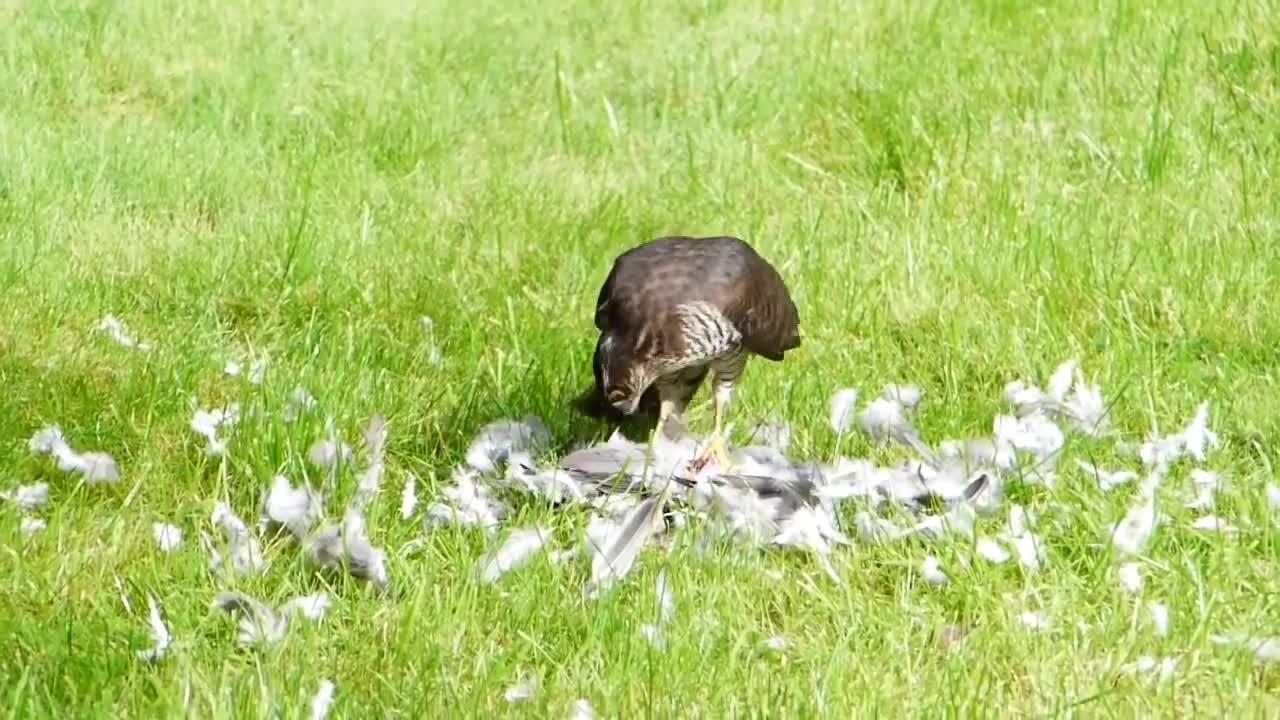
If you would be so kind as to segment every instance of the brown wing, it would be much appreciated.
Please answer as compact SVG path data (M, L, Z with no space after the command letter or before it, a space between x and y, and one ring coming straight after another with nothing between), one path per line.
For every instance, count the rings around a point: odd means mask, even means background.
M782 278L775 268L743 242L741 253L742 271L721 309L742 335L744 347L751 352L774 361L783 361L785 351L797 348L800 344L798 311Z
M598 295L595 322L598 329L636 340L637 350L657 354L684 350L675 309L681 304L694 301L707 301L718 307L741 332L745 349L769 359L781 360L785 351L799 346L798 312L779 273L748 244L739 238L724 236L700 238L673 235L648 242L619 255Z

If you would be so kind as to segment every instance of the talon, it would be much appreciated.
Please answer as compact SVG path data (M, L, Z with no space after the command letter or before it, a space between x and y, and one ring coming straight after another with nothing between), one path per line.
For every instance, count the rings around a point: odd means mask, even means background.
M722 471L727 471L732 465L732 461L727 451L723 437L718 432L713 434L703 452L692 461L691 467L695 473L702 471L713 459Z

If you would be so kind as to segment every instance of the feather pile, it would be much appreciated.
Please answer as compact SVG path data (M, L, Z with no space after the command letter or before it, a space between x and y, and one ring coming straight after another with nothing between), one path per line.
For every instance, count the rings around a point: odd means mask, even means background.
M1015 561L1023 573L1034 574L1054 559L1043 535L1062 526L1018 505L1003 507L1005 485L1011 482L1053 490L1065 476L1112 492L1140 478L1129 509L1107 532L1120 561L1117 578L1158 628L1168 625L1167 609L1157 600L1144 597L1139 563L1162 517L1157 508L1160 484L1181 457L1202 463L1218 440L1208 425L1208 405L1203 403L1181 431L1169 436L1154 435L1132 451L1140 465L1105 470L1091 462L1060 463L1071 433L1099 440L1116 436L1099 384L1086 381L1074 359L1058 365L1043 388L1022 380L1007 384L1000 399L1012 412L994 414L988 435L928 442L915 425L925 399L918 385L888 384L859 406L860 390L845 386L832 394L828 420L835 434L860 433L868 444L903 454L899 461L883 465L864 458L838 458L830 463L793 461L784 454L790 429L775 420L751 428L752 445L729 448L731 467L693 470L690 462L700 450L699 440L685 433L660 433L652 446L615 434L602 443L574 450L554 463L534 459L547 443L545 427L536 417L497 420L482 429L425 515L429 529L448 525L482 528L495 544L478 559L475 571L484 582L496 582L542 552L556 565L581 556L590 568L585 593L594 598L626 577L649 549L669 544L668 535L694 523L702 528L697 549L722 538L756 549L789 549L809 555L832 580L839 583L838 552L851 544L962 539L957 561L968 568L970 553L993 565ZM554 547L545 528L520 528L497 540L513 494L528 496L557 507L578 507L590 514L582 542L564 549ZM1222 486L1216 474L1199 467L1191 476L1195 495L1187 506L1208 511ZM954 582L936 554L917 559L920 576L932 586ZM640 630L656 649L666 647L661 623L645 623ZM1029 628L1045 630L1053 623L1044 615L1028 610L1019 620ZM1235 526L1205 515L1191 526L1231 533ZM1003 527L978 533L979 520L1004 516ZM852 506L850 527L841 524L845 506Z

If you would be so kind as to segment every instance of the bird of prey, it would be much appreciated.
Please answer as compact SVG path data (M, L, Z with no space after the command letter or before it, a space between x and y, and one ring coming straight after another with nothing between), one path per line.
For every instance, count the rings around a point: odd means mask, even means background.
M778 271L742 239L724 236L699 238L676 236L653 239L619 255L599 292L594 320L599 333L593 357L594 383L576 401L577 408L586 415L614 420L638 414L651 415L657 405L656 437L672 414L681 414L708 374L713 376L714 430L703 453L694 462L698 469L715 458L723 469L730 465L721 430L734 386L751 354L781 362L786 351L800 347L798 311Z

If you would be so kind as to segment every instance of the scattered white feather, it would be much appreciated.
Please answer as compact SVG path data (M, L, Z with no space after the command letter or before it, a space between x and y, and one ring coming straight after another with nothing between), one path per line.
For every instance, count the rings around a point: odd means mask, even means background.
M418 502L416 491L417 477L411 472L407 471L401 495L401 500L400 511L402 519L408 519L415 513Z
M1148 655L1139 656L1134 662L1121 666L1121 672L1132 675L1156 673L1157 682L1163 683L1171 679L1176 669L1179 659L1175 657L1169 657L1158 659Z
M1135 562L1129 562L1121 565L1118 570L1118 579L1123 589L1130 593L1139 593L1142 588L1143 580L1139 563Z
M922 398L922 389L916 384L886 384L882 390L881 397L885 399L898 404L906 409L913 410L917 408Z
M1221 490L1223 484L1220 477L1217 473L1196 468L1190 472L1190 479L1195 491L1195 497L1184 505L1187 509L1205 510L1214 507L1217 493Z
M659 571L655 583L655 600L658 607L658 618L656 623L646 623L641 625L639 629L642 636L654 649L660 652L665 651L666 645L666 640L664 628L674 614L674 595L670 587L665 569Z
M1217 434L1208 428L1208 402L1202 402L1198 407L1197 412L1180 432L1161 437L1153 430L1151 437L1139 447L1139 455L1145 465L1161 468L1166 467L1184 455L1188 455L1197 461L1202 462L1206 460L1208 449L1219 445Z
M1047 558L1047 551L1043 543L1035 533L1028 531L1011 538L1020 565L1030 572L1038 572Z
M580 556L583 549L582 545L575 545L569 548L548 552L548 560L554 565L562 565Z
M996 464L1003 468L1022 467L1024 480L1027 484L1052 486L1055 480L1054 467L1058 454L1065 442L1065 436L1060 427L1045 414L1039 410L1018 418L1003 415L997 416L993 421L993 431L996 448ZM1030 454L1030 463L1020 460L1018 453Z
M832 549L832 544L849 545L850 541L843 533L836 529L829 514L821 509L806 505L796 509L780 524L778 534L771 540L774 545L789 546L814 553L823 570L836 582L841 581L828 559Z
M611 538L619 532L620 523L610 518L599 516L593 516L589 520L584 532L584 541L587 548L593 553L602 552L609 543Z
M278 610L242 592L221 592L215 598L211 606L238 617L238 629L237 640L242 644L274 644L285 637L291 618L299 613L310 620L317 621L322 617L329 604L328 596L323 593L300 597L285 603Z
M948 581L947 575L942 571L940 561L935 556L929 555L924 558L921 564L921 575L929 584L937 586L945 585Z
M206 439L205 455L211 457L217 457L225 454L227 447L226 441L218 437L218 431L223 425L232 426L240 420L240 403L230 403L224 407L212 410L197 409L194 414L189 424L192 431Z
M1057 452L1065 444L1065 437L1061 429L1047 415L1040 413L1034 413L1018 420L1017 427L1018 432L1012 439L1014 446L1018 449L1032 452L1038 459L1042 460Z
M851 388L843 388L836 391L830 399L829 422L834 431L841 434L845 433L856 416L855 407L858 395L858 390Z
M754 441L767 447L770 447L784 453L790 445L792 433L790 424L775 418L771 418L756 424L752 430L751 436Z
M1077 366L1077 361L1073 359L1061 363L1051 375L1046 387L1046 393L1048 397L1057 402L1063 402L1072 385L1073 375Z
M305 555L314 563L331 572L338 572L345 568L353 577L372 582L378 589L386 591L389 586L384 550L373 546L366 534L364 520L358 508L352 506L347 509L341 524L327 523L305 540L303 547Z
M284 528L301 541L323 514L321 498L310 486L305 484L294 487L287 477L278 474L273 479L264 503L264 518L266 527L279 526Z
M968 503L958 503L942 515L930 515L904 531L904 537L913 535L936 541L941 540L949 534L955 534L972 540L975 534L974 529L974 523L976 516L976 511L973 506Z
M1021 504L1014 504L1009 507L1008 524L1008 534L1012 536L1017 536L1025 534L1030 531L1031 516Z
M1169 628L1170 617L1168 608L1165 604L1157 601L1151 601L1146 606L1150 620L1156 635L1162 637L1167 636Z
M704 492L708 493L709 512L708 519L713 527L737 540L753 546L758 546L770 540L779 531L776 521L781 503L779 498L766 499L753 492L731 487L716 487L709 483L700 483L695 490L695 499L699 499Z
M1220 635L1214 634L1209 636L1211 642L1218 645L1233 646L1239 647L1249 650L1254 656L1256 661L1265 665L1280 663L1280 637L1252 637L1243 633L1234 633L1227 635Z
M434 366L440 365L441 360L441 352L434 334L434 322L432 318L428 316L422 316L420 319L420 324L424 332L428 337L428 363Z
M1111 534L1112 544L1123 555L1136 556L1145 548L1153 533L1156 525L1155 484L1158 480L1158 474L1153 474L1139 491L1137 500L1122 519L1113 529Z
M92 451L83 453L74 451L66 441L60 428L55 425L44 427L35 433L28 443L30 449L37 454L50 454L56 459L59 469L65 472L80 473L84 478L85 482L91 485L104 482L117 482L121 477L114 458L105 452Z
M264 379L265 374L270 364L270 358L265 355L256 359L251 363L247 378L250 383L254 385L261 385Z
M243 371L242 365L238 362L234 360L230 360L225 363L223 370L224 374L230 377L237 377L241 375Z
M691 504L687 513L750 543L795 546L814 553L837 581L828 559L835 545L849 542L838 530L827 505L854 497L874 504L901 503L917 511L920 497L931 493L951 502L970 479L937 462L912 426L906 411L920 402L917 386L890 386L861 413L862 429L875 440L895 439L909 445L923 457L894 468L878 468L866 461L843 461L821 470L825 478L813 488L821 504L794 509L788 501L716 482L699 483L687 490L678 487L676 494ZM508 510L490 495L490 488L524 487L534 493L603 509L611 493L599 491L591 480L567 479L567 473L538 468L532 457L549 440L541 421L531 416L524 421L500 420L485 426L468 449L465 466L455 471L453 485L426 512L428 525L473 525L493 533ZM1010 383L1005 394L1020 408L1017 416L999 416L993 423L994 438L972 453L958 441L939 447L943 461L972 460L997 481L1012 470L1050 486L1055 462L1066 442L1060 420L1087 434L1101 434L1105 416L1101 389L1083 382L1073 360L1058 366L1045 391ZM659 526L633 524L644 503L621 497L620 509L592 519L584 546L552 554L560 562L586 548L593 554L593 586L603 586L625 574ZM864 509L854 517L860 538L871 543L917 535L936 540L951 531L973 536L975 510L971 503L959 502L941 516L929 516L905 529ZM1020 508L1012 508L1007 532L975 542L977 554L992 563L1006 562L1015 555L1022 566L1035 571L1047 560L1044 545L1031 529L1032 519ZM1155 490L1168 462L1146 463L1158 467L1139 488L1133 508L1109 532L1120 556L1139 555L1162 518L1155 508ZM1217 440L1207 428L1207 404L1177 437L1147 448L1148 455L1201 457ZM799 475L798 466L785 459L761 459L747 452L745 475L774 478ZM832 428L843 432L851 423L858 392L846 388L831 397ZM1135 480L1139 474L1125 470L1111 472L1079 460L1075 463L1106 491ZM495 579L516 564L504 562L500 546L478 564L479 575ZM677 467L675 457L688 448L660 437L659 463ZM1120 570L1120 582L1134 593L1142 588L1137 563L1125 563ZM927 581L947 582L937 559L930 555L920 566ZM1040 630L1051 625L1040 613L1023 613L1018 621ZM655 645L663 642L661 621L641 630ZM623 559L606 572L604 558L611 549ZM541 546L521 550L517 541L511 559L546 549ZM505 463L505 473L481 482L477 473L495 473ZM625 446L612 437L607 445ZM413 485L406 479L405 497Z
M316 692L310 700L310 714L311 720L325 720L332 704L334 697L335 687L333 682L327 678L322 680Z
M173 525L165 523L153 523L153 536L156 543L163 552L171 552L177 549L182 544L183 534L181 529Z
M465 461L472 468L481 473L490 473L496 471L498 464L506 461L513 452L536 454L549 446L551 439L550 433L541 419L532 414L519 421L504 419L491 422L480 431L467 450Z
M812 551L822 555L829 555L833 544L849 544L849 539L833 525L831 518L826 512L811 506L802 506L794 511L780 526L777 534L773 539L773 544L793 547Z
M1077 371L1076 383L1063 405L1072 427L1087 435L1096 437L1111 433L1111 427L1107 419L1106 409L1100 387L1096 384L1085 384Z
M221 592L214 598L213 607L238 616L238 629L237 640L241 643L247 645L259 643L269 644L277 642L283 638L288 626L288 618L264 603L243 593L237 592Z
M782 652L786 650L788 644L785 638L780 635L775 635L768 638L760 644L762 648L775 652Z
M282 416L283 423L293 423L304 414L313 410L317 405L317 400L305 387L296 386L287 397Z
M504 698L508 703L512 703L527 700L533 695L537 688L537 682L535 677L525 677L509 688L504 693Z
M1206 461L1206 452L1209 448L1219 446L1218 435L1208 428L1208 402L1204 401L1198 407L1197 412L1182 431L1183 442L1187 453L1197 461L1202 462Z
M1047 558L1047 551L1042 541L1031 529L1032 517L1021 505L1015 504L1010 506L1007 530L1000 535L1000 539L1012 546L1020 564L1030 572L1037 572Z
M1097 437L1110 434L1111 430L1100 387L1095 383L1091 384L1085 382L1075 360L1068 360L1058 365L1052 374L1045 391L1019 380L1006 384L1003 393L1005 401L1014 406L1019 417L1035 414L1051 414L1066 417L1072 429Z
M655 597L658 605L660 621L664 623L669 622L674 613L674 595L665 569L660 570L655 580Z
M170 647L172 640L171 634L160 613L159 608L153 595L149 592L147 597L149 610L149 629L153 644L151 648L136 652L139 658L145 660L156 660L164 656Z
M118 575L114 575L114 584L123 605L127 613L132 614L133 610L132 605L124 590L123 584Z
M1036 408L1042 404L1046 396L1040 389L1021 380L1015 380L1006 384L1002 393L1005 401L1012 405L1020 412Z
M1184 447L1182 435L1176 434L1162 437L1153 436L1139 447L1138 454L1143 464L1149 467L1162 468L1166 467L1182 456Z
M307 595L297 597L285 603L281 608L281 613L289 617L296 612L300 613L309 620L318 621L323 617L331 603L331 598L326 592L321 591Z
M860 540L865 543L872 544L896 540L904 536L906 532L896 523L890 519L878 517L867 511L863 510L855 514L854 523Z
M481 556L477 561L476 568L482 582L490 584L494 583L504 574L523 565L542 549L550 538L550 530L542 527L514 529L503 544L494 550Z
M81 473L90 485L105 482L114 482L120 480L120 474L114 458L106 452L91 451L79 454L78 458L71 463L71 470Z
M46 520L39 518L23 517L20 521L19 531L24 536L28 536L46 529L47 525Z
M46 481L32 484L19 486L16 490L0 492L0 499L14 503L22 513L29 512L37 509L46 504L49 498L49 486Z
M219 502L215 506L211 516L212 523L220 529L228 546L232 573L236 576L245 576L261 569L266 564L258 539L251 534L249 529L245 524L225 503ZM209 569L216 573L224 569L223 556L215 549L210 547Z
M101 319L95 327L95 331L106 334L117 344L123 347L137 349L144 352L149 352L152 348L151 343L140 342L129 333L124 323L117 317L109 314Z
M1001 564L1008 561L1011 556L999 543L992 539L983 537L976 542L975 548L975 552L985 560L994 564Z
M860 429L874 442L883 443L890 439L899 439L907 436L912 430L901 403L881 397L871 401L859 416Z
M583 487L567 473L558 468L544 469L535 469L533 459L528 453L517 451L510 453L503 480L505 486L521 488L535 496L555 504L570 500L578 503L587 500L587 493Z
M57 455L59 447L64 449L67 445L60 427L53 425L40 428L28 441L28 446L31 451L38 454L52 454Z
M587 699L578 699L573 704L570 715L570 720L594 720L596 716L595 710Z
M1136 472L1124 470L1120 471L1108 471L1090 463L1077 459L1075 461L1078 467L1088 474L1094 477L1103 491L1108 492L1119 486L1136 480L1138 476Z
M431 527L440 527L452 525L460 527L480 527L489 533L494 532L506 511L505 506L494 498L488 489L478 484L475 471L467 469L459 468L453 473L453 483L442 490L445 502L435 502L428 507L425 521Z
M357 488L354 502L360 507L364 507L380 492L382 480L385 474L385 449L387 437L387 424L384 417L379 414L371 418L364 432L364 439L367 459L366 468L357 476Z
M1219 532L1225 534L1237 534L1240 530L1238 527L1214 515L1198 517L1191 525L1193 529L1210 532Z
M1018 621L1023 625L1033 630L1041 631L1050 629L1053 623L1050 618L1039 612L1033 611L1024 611L1018 615Z
M658 652L664 652L666 648L667 643L664 629L660 626L652 623L644 623L639 626L639 631L642 637Z
M312 465L325 470L334 470L338 464L347 465L351 463L353 458L353 452L351 447L345 443L334 439L318 439L310 446L307 453L308 460Z
M1265 491L1268 505L1272 512L1280 512L1280 485L1268 483Z

